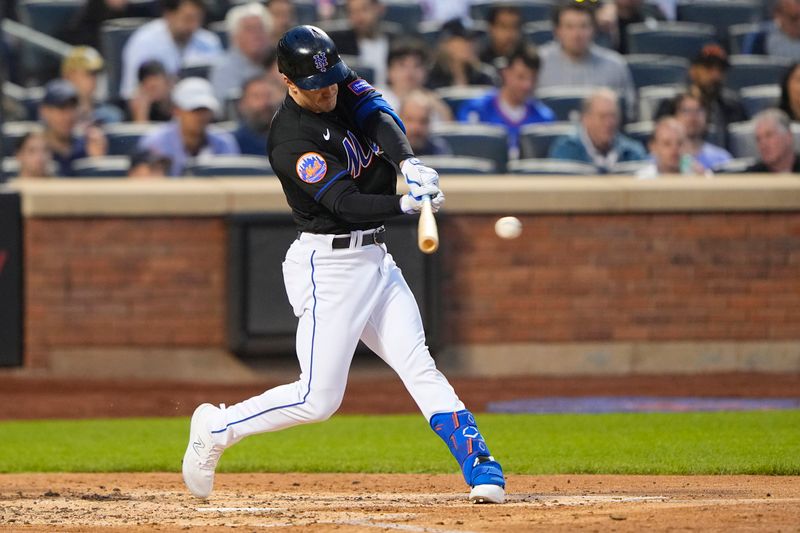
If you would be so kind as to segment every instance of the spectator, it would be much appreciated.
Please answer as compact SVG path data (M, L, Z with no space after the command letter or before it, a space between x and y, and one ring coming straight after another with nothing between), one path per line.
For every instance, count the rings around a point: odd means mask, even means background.
M172 77L167 74L161 62L157 60L151 60L143 63L139 68L137 74L138 84L132 97L128 102L128 108L131 121L136 122L164 122L172 119L172 106L170 95L173 85Z
M793 122L800 122L800 62L796 62L788 69L781 82L781 94L779 108L786 113Z
M475 34L467 28L458 20L451 20L443 25L440 37L438 55L429 75L428 87L432 89L451 86L488 85L494 85L495 79L495 72L487 65L482 64L477 56L474 43Z
M755 138L758 149L760 160L753 165L747 168L746 172L759 173L800 173L800 154L795 153L793 135L791 131L791 121L786 113L777 109L768 109L757 114L753 120L755 127Z
M796 60L800 57L800 0L776 0L773 7L773 21L764 24L761 30L747 36L743 44L743 53L768 55Z
M241 97L238 103L239 127L233 134L238 144L241 153L263 156L266 154L268 136L272 118L285 96L284 85L278 85L270 76L262 74L245 82L241 90Z
M204 0L161 0L162 10L162 17L144 24L133 33L123 49L122 66L121 96L128 101L133 95L136 84L136 75L141 64L148 60L159 59L169 75L177 75L183 66L201 63L211 63L223 53L221 42L216 34L202 28L206 9Z
M539 88L556 86L609 87L625 98L627 120L631 120L635 117L636 103L636 92L632 77L625 60L618 53L593 44L594 32L594 8L588 3L576 3L571 0L559 4L553 13L553 23L555 40L541 47L540 54L542 65L539 77Z
M296 25L296 15L294 6L290 0L267 0L266 5L271 17L273 25L271 42L276 42L291 28Z
M517 157L519 151L518 142L520 129L523 125L542 122L551 122L555 120L555 116L551 109L533 97L540 65L538 53L532 47L524 46L514 51L506 61L507 65L500 71L502 81L500 89L491 91L487 95L465 103L461 107L458 114L458 120L466 122L482 122L502 125L507 129L510 153L513 159Z
M77 91L79 100L78 109L78 131L83 131L91 124L105 124L123 121L123 112L114 105L99 103L95 100L99 72L104 68L104 61L100 54L93 48L85 46L75 46L62 62L61 67L62 77L73 85Z
M487 21L489 26L487 36L479 45L478 57L485 64L495 65L496 59L509 57L522 43L522 16L518 6L499 4L490 8L487 15Z
M610 43L616 51L622 54L628 54L627 33L627 27L634 23L646 23L651 24L657 21L663 21L667 19L656 4L647 3L642 0L615 0L603 4L598 11L597 16L598 27L601 32L608 36Z
M137 16L142 16L128 0L88 0L73 18L69 22L62 39L73 45L84 45L89 46L97 50L101 45L100 41L101 27L106 21L117 18L124 18ZM149 15L156 16L155 11Z
M382 24L381 22L385 9L380 0L346 0L345 8L350 29L329 32L329 36L333 39L340 54L354 56L358 58L360 64L373 70L374 74L373 85L382 86L386 84L387 72L387 62L391 41L396 37L398 30L392 28L390 24Z
M211 72L210 79L217 98L223 102L239 92L244 82L264 72L264 61L273 45L271 41L272 23L271 16L265 7L255 1L247 4L235 6L228 12L225 21L230 43L229 49L215 64Z
M240 154L236 141L230 133L209 131L209 126L215 113L219 112L219 103L214 96L212 87L206 79L191 77L180 81L173 90L172 95L175 120L158 128L144 137L140 142L140 147L170 158L171 162L170 176L183 176L193 163L215 155Z
M712 170L717 168L733 158L728 151L705 140L708 126L707 113L702 103L698 97L689 93L682 93L673 100L671 114L682 124L686 136L687 152L701 165L706 169Z
M417 156L432 155L448 155L452 152L446 142L439 138L430 136L430 128L435 105L431 94L422 90L417 90L407 94L399 108L399 115L406 129L406 135L413 151Z
M728 146L727 126L731 123L747 120L747 115L736 93L724 87L726 71L729 66L726 52L719 45L710 44L703 47L700 53L692 62L689 72L690 83L689 92L699 97L708 113L708 119L712 135L710 140L720 146Z
M107 148L107 143L105 137L100 129L93 125L87 128L84 136L75 136L74 131L78 122L78 111L79 99L78 94L73 85L65 80L58 79L50 82L45 86L45 93L39 109L40 116L45 126L45 138L56 162L58 176L74 176L72 164L76 159L105 155Z
M130 157L130 167L128 173L128 178L141 179L163 178L168 176L171 166L171 162L169 158L149 150L145 149L138 149Z
M441 23L456 19L461 20L468 20L470 17L470 4L474 3L474 0L419 0L423 11L423 19L427 21L435 21Z
M33 131L25 134L18 142L15 152L15 156L19 165L18 178L47 178L52 177L53 157L44 134L42 131Z
M551 147L549 157L586 163L594 165L600 173L609 173L617 163L629 161L638 161L646 159L645 149L640 143L619 133L620 115L617 95L609 88L600 88L583 101L580 131L575 135L567 136L557 139Z
M667 116L659 119L655 126L651 139L648 145L651 163L638 171L635 176L642 179L653 178L667 174L702 174L707 171L703 166L695 162L687 150L685 130L682 124L676 118Z
M409 93L425 86L428 74L426 66L427 54L423 44L415 40L400 40L393 44L389 52L387 60L387 86L379 88L385 100L395 109L399 108L400 103Z

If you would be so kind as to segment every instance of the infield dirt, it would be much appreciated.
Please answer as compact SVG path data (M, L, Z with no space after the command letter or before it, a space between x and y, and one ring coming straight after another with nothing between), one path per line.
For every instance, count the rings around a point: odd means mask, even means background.
M298 474L220 474L213 497L206 501L193 498L184 489L179 474L17 474L0 476L0 528L18 531L49 531L94 532L114 530L206 531L243 530L367 532L371 531L450 532L612 531L800 531L800 477L728 476L508 476L508 502L503 505L470 505L464 487L458 475Z

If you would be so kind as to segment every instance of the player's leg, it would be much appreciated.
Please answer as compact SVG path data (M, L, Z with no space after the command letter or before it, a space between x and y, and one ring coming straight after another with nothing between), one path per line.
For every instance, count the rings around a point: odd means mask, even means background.
M362 334L362 340L396 371L433 429L448 446L461 467L465 480L473 489L470 496L473 501L499 503L503 501L505 483L501 467L494 459L477 427L474 416L466 409L445 377L436 367L425 343L425 337L419 310L413 295L391 257L388 253L385 264L385 283L381 298L374 309Z

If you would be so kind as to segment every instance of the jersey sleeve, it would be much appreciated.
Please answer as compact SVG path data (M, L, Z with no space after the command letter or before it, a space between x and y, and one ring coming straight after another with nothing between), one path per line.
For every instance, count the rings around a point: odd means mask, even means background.
M270 162L275 172L291 181L316 201L320 202L323 197L336 182L345 179L355 189L347 169L343 166L333 154L322 149L311 141L285 142L275 147L270 154Z
M354 117L357 125L363 129L369 117L374 113L382 111L391 116L405 134L405 126L395 111L376 89L350 69L349 75L338 86L338 98L340 103L349 114Z

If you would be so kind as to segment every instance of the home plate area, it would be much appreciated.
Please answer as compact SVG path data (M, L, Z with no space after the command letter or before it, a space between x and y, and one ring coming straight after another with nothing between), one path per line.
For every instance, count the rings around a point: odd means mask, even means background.
M179 474L115 474L12 474L0 476L0 527L23 531L57 530L61 531L156 530L169 531L189 528L200 531L245 530L366 532L371 531L451 532L596 531L686 530L709 531L739 530L745 524L749 529L795 531L800 521L800 478L759 476L605 476L583 475L509 476L506 505L472 505L458 475L396 474L219 474L213 496L208 500L197 500L184 491Z

